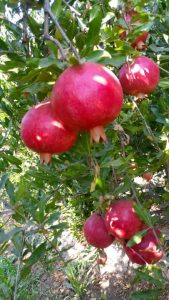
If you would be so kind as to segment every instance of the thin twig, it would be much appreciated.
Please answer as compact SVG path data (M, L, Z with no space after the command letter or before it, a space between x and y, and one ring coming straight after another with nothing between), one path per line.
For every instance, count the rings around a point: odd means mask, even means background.
M160 66L159 65L159 69L160 69L168 74L169 74L169 71L168 71Z
M142 120L149 135L151 136L152 140L156 146L156 147L160 154L161 153L162 155L162 151L158 145L156 138L153 133L150 127L147 123L137 104L135 100L134 102L134 98L133 100L131 96L131 100L134 105L134 106L138 112Z
M45 13L49 15L54 23L56 27L60 32L65 40L69 45L75 56L80 63L80 57L78 53L72 43L68 37L65 32L60 25L57 19L52 12L51 9L50 5L48 0L46 0L45 3Z
M20 258L19 256L18 261L17 271L15 284L14 295L13 300L16 300L17 298L18 283L19 281L20 276L21 262L21 256Z
M48 40L53 42L59 50L61 55L61 59L64 60L66 60L66 56L64 52L64 49L63 49L61 44L57 39L52 37L51 35L50 37L49 30L49 22L48 5L48 1L45 1L44 10L44 19L45 17L44 22L44 40Z
M56 46L59 50L61 55L61 59L64 60L66 60L66 56L62 47L61 43L59 41L48 34L46 34L45 36L44 34L44 39L47 40L52 41Z

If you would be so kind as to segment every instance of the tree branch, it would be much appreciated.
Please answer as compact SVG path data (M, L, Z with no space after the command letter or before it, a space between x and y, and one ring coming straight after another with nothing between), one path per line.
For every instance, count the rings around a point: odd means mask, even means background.
M48 5L49 5L48 1L45 1L44 12L44 40L48 40L53 42L59 50L61 55L61 59L64 60L66 60L66 56L64 52L64 48L63 50L61 43L56 39L51 36L50 37L49 30L49 22Z
M61 57L62 60L66 60L66 56L62 47L62 46L59 41L48 34L46 34L45 36L44 34L44 39L47 40L52 41L56 46L59 50L60 51Z
M80 63L80 57L78 53L70 40L60 25L58 21L54 15L53 14L50 7L49 0L45 0L45 8L44 6L45 15L48 14L54 23L56 27L60 32L65 40L69 45L75 56Z

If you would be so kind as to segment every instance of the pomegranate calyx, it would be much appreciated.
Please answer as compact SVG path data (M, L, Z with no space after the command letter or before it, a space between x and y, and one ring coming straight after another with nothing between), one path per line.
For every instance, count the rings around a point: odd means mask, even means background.
M106 136L105 132L104 127L100 126L99 126L92 128L90 131L90 143L93 144L94 142L97 143L101 142L105 143L107 139Z
M136 48L135 46L136 50L142 50L147 48L147 46L143 41L139 41L136 46Z
M51 161L52 155L49 153L40 153L40 163L42 164L46 164L46 165L50 163Z
M134 97L134 100L137 101L139 99L143 99L147 97L147 94L142 93L138 93L140 94L136 94L138 95Z

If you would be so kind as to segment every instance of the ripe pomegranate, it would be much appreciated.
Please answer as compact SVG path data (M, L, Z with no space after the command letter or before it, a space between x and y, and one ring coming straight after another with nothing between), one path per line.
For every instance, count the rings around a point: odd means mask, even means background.
M21 134L23 141L27 147L40 154L41 162L49 163L51 159L51 154L58 154L67 151L75 142L77 138L77 133L72 131L68 131L60 121L55 117L51 108L51 104L48 100L48 102L43 102L30 109L25 115L22 120L21 127Z
M145 32L142 34L131 43L131 45L132 47L138 49L136 50L141 50L145 48L146 48L146 47L145 43L148 37L149 33L150 32Z
M113 242L115 238L113 236L109 235L106 229L103 216L97 213L94 213L87 219L84 225L84 234L88 243L93 246L97 248L105 248L109 246Z
M121 110L123 102L123 94L121 86L117 77L112 72L102 65L90 62L85 62L87 63L72 66L64 71L56 82L52 92L52 105L56 114L65 125L70 129L85 130L90 130L91 137L91 141L99 142L101 140L105 141L106 139L103 126L112 121L118 116Z
M144 178L147 182L151 181L152 177L153 179L153 174L150 172L145 172L143 175L143 180Z
M129 33L133 31L133 25L140 24L140 20L135 21L132 25L132 17L136 17L137 16L137 12L133 10L130 10L128 14L127 12L124 16L124 19L126 23L128 26L128 30L125 31L121 33L120 37L124 40ZM131 44L132 47L138 49L136 50L141 50L145 48L146 47L145 43L147 39L149 34L148 32L144 32L144 33L137 37ZM120 26L121 30L123 27L124 26Z
M145 236L144 236L139 244L135 244L135 245L131 247L125 246L124 249L126 253L132 262L141 265L145 265L146 263L151 264L155 263L160 260L163 256L163 253L158 249L159 245L159 243L152 229L148 229L148 230ZM155 230L157 237L160 237L161 233L160 230Z
M156 87L158 83L160 78L160 74L159 69L156 63L149 58L142 56L135 58L131 64L124 64L120 70L119 75L119 79L121 83L123 90L126 94L136 96L142 98L146 96L144 95L151 93Z
M105 224L108 231L116 237L122 239L129 239L135 234L139 231L140 231L143 225L143 223L135 213L133 204L135 203L131 200L129 199L127 200L120 200L113 204L108 210L105 216Z

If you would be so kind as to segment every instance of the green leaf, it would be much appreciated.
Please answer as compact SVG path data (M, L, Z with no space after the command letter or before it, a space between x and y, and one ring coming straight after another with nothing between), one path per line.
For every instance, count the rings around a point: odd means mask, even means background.
M1 230L0 231L0 244L5 242L11 240L15 234L21 231L21 228L15 227L17 228L15 228L8 232L7 233Z
M169 87L169 77L165 78L160 79L159 86L164 89L168 89Z
M0 50L8 50L8 47L6 43L0 38Z
M22 280L28 275L30 271L32 266L45 254L46 248L46 242L45 242L41 244L33 251L33 252L29 258L28 258L24 267L21 272L21 278Z
M56 17L57 19L59 17L62 9L62 0L55 0L52 5L51 8L51 9L53 13Z
M86 43L88 48L89 47L93 47L98 41L99 34L102 20L102 12L100 7L99 6L95 6L92 10L90 14L89 29L87 36Z
M6 154L2 153L1 156L1 157L5 159L9 162L17 166L20 166L22 162L21 161L21 160L13 156L14 155Z
M150 214L141 204L137 203L135 203L134 206L136 214L147 224L150 226L152 226L153 219L152 218Z
M16 203L15 202L14 187L13 183L8 179L7 178L5 185L7 193L10 199L12 204Z
M153 290L149 289L151 290L142 291L134 292L129 299L130 300L158 300L159 296L161 292L161 289L153 289L155 290L151 289Z
M101 163L100 167L103 168L112 167L117 168L126 163L126 162L124 158L119 158L115 160L111 159L110 160L107 156L107 159Z
M28 14L27 17L28 24L32 32L35 36L39 36L41 34L40 27L40 26L33 17Z
M54 212L53 212L48 218L46 222L47 224L52 225L54 225L52 224L58 220L60 216L60 212L58 211Z
M139 244L141 241L143 237L144 237L147 232L147 230L142 230L144 231L141 231L136 234L128 241L126 245L127 247L131 247L135 245L135 244Z
M5 185L8 178L8 174L4 174L1 178L0 183L0 189L2 189Z
M13 32L14 35L18 38L20 38L22 33L22 31L20 27L6 19L3 19L2 21L7 29L8 30L12 32Z
M136 279L138 279L140 281L145 281L155 285L158 287L163 288L164 284L164 282L162 276L160 278L159 274L158 274L158 278L155 277L157 274L156 274L153 272L150 276L147 272L147 270L143 271L139 270L136 270Z

